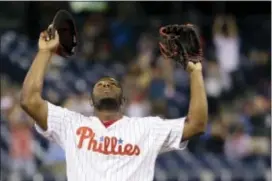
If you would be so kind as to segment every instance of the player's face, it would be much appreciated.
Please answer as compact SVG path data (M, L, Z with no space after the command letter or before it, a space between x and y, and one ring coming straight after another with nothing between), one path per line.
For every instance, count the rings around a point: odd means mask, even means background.
M122 90L120 85L118 81L112 78L103 78L96 83L93 89L92 98L93 104L96 106L98 106L102 104L115 104L120 106L122 98ZM106 106L101 105L104 107Z

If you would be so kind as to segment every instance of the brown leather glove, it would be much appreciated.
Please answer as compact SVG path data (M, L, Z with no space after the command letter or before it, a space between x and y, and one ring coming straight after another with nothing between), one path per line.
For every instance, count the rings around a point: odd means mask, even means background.
M194 63L201 62L203 58L203 53L202 49L199 35L195 26L188 24L186 25L169 25L161 27L159 32L161 40L159 44L160 46L160 50L162 54L165 58L170 58L176 61L177 63L182 65L184 69L186 69L189 61L190 61Z

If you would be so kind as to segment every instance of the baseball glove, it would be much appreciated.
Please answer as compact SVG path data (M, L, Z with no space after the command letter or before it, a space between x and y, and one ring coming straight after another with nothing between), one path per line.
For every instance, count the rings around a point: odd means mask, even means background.
M194 63L201 62L203 57L202 46L201 48L200 38L196 28L192 25L188 24L186 25L168 25L160 28L160 32L159 30L161 40L159 43L161 54L166 58L170 58L174 60L178 63L182 65L185 70L187 67L188 62L190 61Z
M53 21L52 22L49 26L47 30L50 38L54 38L54 34L55 30L57 30L59 35L60 46L58 48L56 52L59 55L63 57L68 57L74 54L77 43L77 36L75 23L71 14L68 12L64 10L59 10L54 17Z

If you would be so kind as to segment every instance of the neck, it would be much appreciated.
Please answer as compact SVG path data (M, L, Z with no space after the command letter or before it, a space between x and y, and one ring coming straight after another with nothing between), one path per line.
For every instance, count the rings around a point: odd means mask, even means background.
M95 110L94 113L96 117L98 117L99 120L103 122L111 121L114 120L118 120L122 118L123 116L124 115L120 112L112 111L99 111Z

